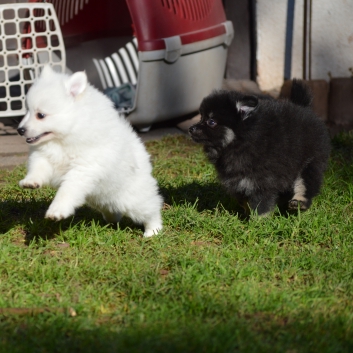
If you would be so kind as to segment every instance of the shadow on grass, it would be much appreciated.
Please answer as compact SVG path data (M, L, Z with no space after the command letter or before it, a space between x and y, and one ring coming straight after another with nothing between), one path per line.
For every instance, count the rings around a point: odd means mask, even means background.
M240 217L245 214L243 208L239 205L235 199L228 195L220 184L215 182L206 184L201 184L195 181L178 187L170 186L162 186L160 190L165 202L168 204L183 205L186 203L194 205L195 204L197 211L201 212L207 210L213 210L221 204L223 208L231 214L237 215Z
M50 220L44 218L46 210L49 208L50 202L32 200L28 201L9 200L0 202L0 235L8 232L18 226L20 235L23 236L25 245L29 245L32 241L48 240L53 239L63 231L75 226L83 221L87 223L94 222L97 224L106 225L106 223L101 215L97 212L87 207L82 207L77 210L74 216L64 220L57 222ZM133 223L130 219L123 218L119 224L120 231L129 228L133 229L135 228L142 229L142 227ZM114 229L118 229L116 224L109 225Z
M256 313L241 316L235 313L224 320L185 318L180 322L175 319L167 318L164 322L148 324L133 324L127 325L113 317L100 323L94 322L87 318L71 318L46 314L39 317L28 317L24 318L4 317L0 320L1 336L1 352L83 352L87 353L134 352L156 353L161 352L279 352L351 352L353 348L353 335L346 320L342 317L321 318L305 318L294 320L286 318L279 318L274 315L266 313Z
M178 187L162 187L161 192L167 204L183 205L186 203L195 204L197 211L201 212L207 210L213 210L221 205L224 210L237 217L242 221L245 222L249 221L250 215L246 213L243 207L238 203L236 199L227 194L223 187L218 183L215 182L202 185L196 182L194 182ZM289 217L289 215L297 214L298 211L288 210L287 205L292 196L290 193L286 195L282 195L278 202L277 208L273 216L284 217Z

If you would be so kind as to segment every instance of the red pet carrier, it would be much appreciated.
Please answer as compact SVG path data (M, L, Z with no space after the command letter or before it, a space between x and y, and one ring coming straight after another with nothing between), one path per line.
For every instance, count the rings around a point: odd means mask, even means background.
M101 77L103 87L114 85L114 77L129 77L128 72L132 68L138 69L137 89L134 107L130 111L128 117L131 123L139 128L145 128L156 122L181 116L196 111L203 97L221 86L226 64L227 49L233 37L233 27L231 22L226 20L221 0L126 0L129 8L138 45L138 65L132 59L130 64L120 55L114 54L109 58L95 62ZM133 52L130 46L121 50ZM125 68L126 74L122 76L121 71Z

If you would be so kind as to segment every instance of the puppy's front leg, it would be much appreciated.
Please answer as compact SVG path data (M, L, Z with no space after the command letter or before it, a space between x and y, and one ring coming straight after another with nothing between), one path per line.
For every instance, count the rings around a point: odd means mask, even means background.
M47 211L45 217L57 221L68 217L74 214L76 208L82 206L85 202L86 197L90 192L93 185L94 187L94 181L91 180L86 176L81 173L78 173L74 171L70 171L65 177L65 179L60 186L54 199Z
M45 184L49 184L50 179L53 173L52 167L46 158L42 157L38 152L34 152L29 156L28 165L28 169L27 174L24 179L19 182L19 185L24 188L33 188L31 189L39 188Z
M248 202L249 206L252 210L256 211L259 216L265 216L269 214L273 211L276 205L276 198L277 196L275 190L274 192L268 191L269 192L255 193L249 196L249 198Z

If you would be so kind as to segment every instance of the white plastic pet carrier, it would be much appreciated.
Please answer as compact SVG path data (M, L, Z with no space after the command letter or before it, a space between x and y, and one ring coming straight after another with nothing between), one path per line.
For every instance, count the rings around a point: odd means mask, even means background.
M12 4L0 5L0 117L7 117L24 115L26 111L25 102L25 96L34 80L38 75L42 67L46 64L50 64L56 72L65 72L66 62L65 51L61 31L53 5L48 3L22 3L20 4Z

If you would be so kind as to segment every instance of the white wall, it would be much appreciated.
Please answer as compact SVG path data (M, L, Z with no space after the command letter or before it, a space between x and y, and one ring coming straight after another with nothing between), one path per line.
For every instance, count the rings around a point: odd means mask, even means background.
M329 72L332 77L349 77L353 74L348 69L353 67L353 0L312 0L312 42L311 46L312 52L311 79L329 79ZM284 73L285 39L287 8L287 0L257 0L257 67L258 71L257 82L262 90L279 90L283 82ZM295 7L291 77L302 78L303 46L303 12L304 0L295 0Z

